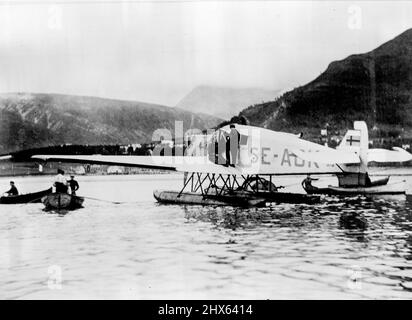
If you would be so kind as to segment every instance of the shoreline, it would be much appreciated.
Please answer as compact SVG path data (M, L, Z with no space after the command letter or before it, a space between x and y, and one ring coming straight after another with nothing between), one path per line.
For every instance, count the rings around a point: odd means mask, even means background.
M85 174L79 174L73 173L74 176L81 177L105 176L129 176L150 175L157 175L161 174L163 175L176 173L176 171L172 171L160 170L157 172L150 172L128 173L107 173ZM4 174L0 173L0 178L15 177L19 178L26 177L52 177L56 175L56 173L44 173L18 174L12 175L8 174ZM70 175L71 173L67 174L65 175Z

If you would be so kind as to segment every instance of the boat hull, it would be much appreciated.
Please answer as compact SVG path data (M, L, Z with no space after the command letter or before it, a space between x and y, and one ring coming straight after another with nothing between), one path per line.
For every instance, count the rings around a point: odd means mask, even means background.
M177 204L198 205L205 205L228 206L253 207L258 206L264 206L267 201L263 198L252 196L239 197L235 195L211 195L203 196L202 194L191 192L185 192L181 193L177 191L170 191L154 190L154 196L157 201L161 203Z
M399 195L406 194L405 181L394 183L384 185L380 185L368 187L347 188L330 186L326 188L321 188L305 189L308 194L315 194L338 195Z
M47 195L52 193L52 188L49 189L33 193L18 195L16 196L0 197L0 204L14 204L33 203L40 203L42 198L43 197Z
M71 195L66 193L52 193L42 198L42 201L46 208L47 209L53 209L57 210L64 209L74 209L81 208L84 201L84 198L76 196Z
M292 193L274 192L260 192L251 194L250 192L241 191L237 191L229 195L208 194L206 197L199 193L189 192L185 192L181 193L177 191L162 191L156 190L154 192L154 196L157 201L163 203L183 204L206 205L216 205L223 206L227 205L232 206L248 207L255 206L264 206L267 202L284 203L304 203L311 204L320 202L320 197L318 196Z

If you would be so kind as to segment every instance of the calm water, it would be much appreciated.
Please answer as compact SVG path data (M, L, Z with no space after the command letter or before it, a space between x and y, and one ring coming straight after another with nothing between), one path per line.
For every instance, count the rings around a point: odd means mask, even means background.
M63 214L45 213L42 204L14 205L0 205L0 298L17 299L46 298L50 299L73 298L201 299L205 298L268 299L296 298L300 299L397 298L412 298L412 204L405 197L329 199L316 206L285 204L256 209L166 205L157 204L151 195L154 189L178 189L181 185L181 175L144 175L132 176L78 177L81 195L102 199L107 202L86 199L85 208ZM49 177L14 178L20 188L29 192L49 187L50 176ZM279 184L288 185L288 190L300 191L301 176L279 179ZM1 178L0 184L5 190L9 179ZM333 178L325 178L320 184L333 182ZM412 191L412 177L406 178ZM113 204L108 201L125 202L120 204Z

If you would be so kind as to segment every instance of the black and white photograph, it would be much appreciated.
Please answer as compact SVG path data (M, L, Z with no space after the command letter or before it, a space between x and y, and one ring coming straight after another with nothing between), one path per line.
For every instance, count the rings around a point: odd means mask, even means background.
M152 313L158 319L186 319L201 315L212 320L224 315L251 316L259 311L252 301L297 300L412 300L412 1L148 0L0 0L0 300L128 300L175 301L157 305ZM232 302L208 305L210 300ZM190 306L190 301L203 308Z

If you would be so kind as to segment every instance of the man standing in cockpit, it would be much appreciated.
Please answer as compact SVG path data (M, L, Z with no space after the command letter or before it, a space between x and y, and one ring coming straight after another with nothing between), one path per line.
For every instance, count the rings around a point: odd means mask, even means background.
M230 124L230 132L228 136L227 135L226 148L226 165L229 166L235 167L236 163L237 163L239 150L240 134L236 129L234 124Z

